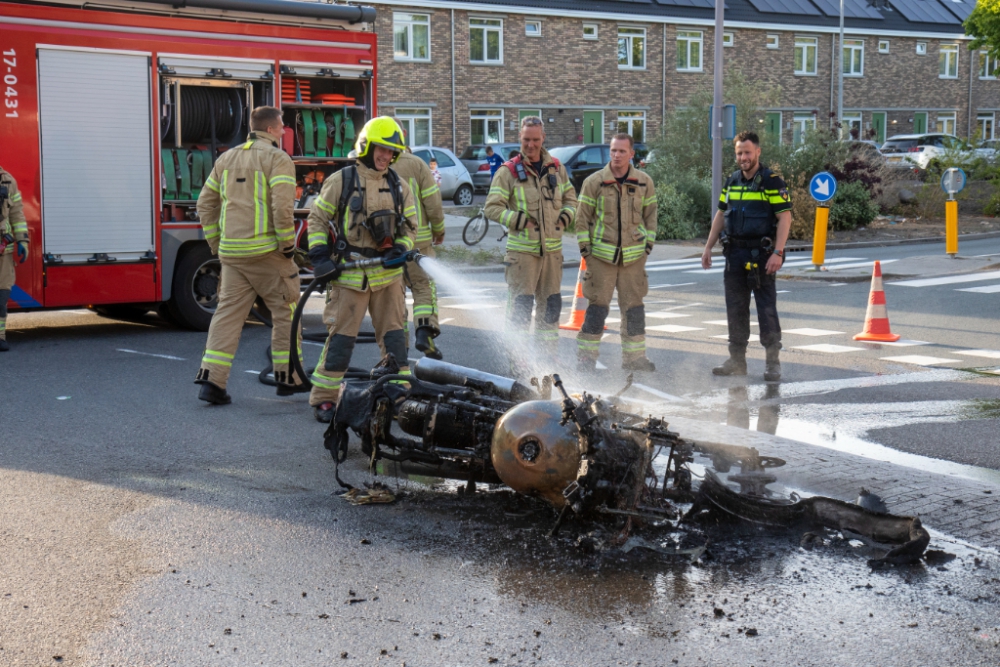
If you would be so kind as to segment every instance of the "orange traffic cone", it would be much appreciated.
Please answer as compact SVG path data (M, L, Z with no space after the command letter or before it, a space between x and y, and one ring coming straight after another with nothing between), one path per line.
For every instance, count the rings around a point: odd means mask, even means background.
M580 331L584 322L588 303L583 294L582 285L582 278L587 269L586 259L581 256L581 263L578 275L578 278L571 308L571 316L568 322L559 326L559 329L567 330Z
M891 333L887 311L885 293L883 287L880 262L876 260L874 264L872 282L863 332L853 336L854 340L863 341L886 342L894 342L900 340L900 335Z

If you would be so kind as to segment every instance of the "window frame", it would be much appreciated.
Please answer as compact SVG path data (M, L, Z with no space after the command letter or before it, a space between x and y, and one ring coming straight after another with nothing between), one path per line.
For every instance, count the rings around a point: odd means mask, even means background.
M984 120L988 121L989 127L990 129L989 136L980 136L979 138L981 142L996 139L996 112L978 112L976 119L976 127L978 133L982 125Z
M418 146L433 146L433 130L432 109L429 107L408 107L404 108L396 108L392 116L403 125L405 138L409 147ZM427 120L427 143L413 144L412 139L415 135L415 122L422 120Z
M774 50L775 49L780 49L780 34L774 33L766 33L766 48Z
M504 65L504 19L489 18L469 16L469 62L473 65ZM483 30L483 36L482 43L483 45L482 60L474 60L472 50L472 32L475 30ZM499 58L494 60L488 58L488 34L491 32L497 32L499 36Z
M850 132L855 122L858 129L858 139L863 139L862 135L864 131L863 116L863 112L859 111L845 111L841 120L841 138L846 140L852 138Z
M996 58L990 59L987 51L981 49L978 53L980 62L978 78L981 80L993 80L997 79L997 72L1000 71L1000 58ZM992 67L989 66L992 59Z
M618 65L619 70L646 70L646 56L647 34L646 28L634 26L618 26L617 37L618 35L618 49L620 55L622 40L627 40L628 45L627 49L629 64L622 65L619 54ZM636 66L633 61L635 45L634 39L640 39L642 43L642 65ZM623 32L624 31L635 31L633 32Z
M944 43L939 45L939 79L957 79L959 70L959 45L955 43ZM953 68L954 74L946 73L942 73L942 69L948 70ZM951 68L949 68L949 63L952 54L955 58Z
M882 54L886 54L890 53L890 40L884 39L886 40L878 40L878 53Z
M796 36L794 42L794 56L793 60L794 74L797 76L817 76L818 72L818 37L802 36ZM807 52L810 47L813 51L813 67L811 72L806 65L808 64ZM799 59L800 49L802 54L802 62L803 68L799 68Z
M936 114L935 120L935 133L940 134L955 135L955 131L957 127L957 112L944 112ZM951 130L950 132L946 129L946 125L942 127L942 123L946 124L950 122L951 126Z
M542 37L542 20L533 19L531 20L525 20L525 35L528 37ZM527 28L531 25L537 25L537 32L530 32Z
M599 24L590 22L582 22L582 38L585 40L599 40ZM588 27L593 29L593 34L588 36L587 32Z
M691 30L678 30L676 34L677 52L677 64L676 71L681 72L702 72L704 69L704 32ZM690 67L690 57L692 53L692 46L697 44L698 62L698 67ZM686 45L685 52L688 65L682 68L680 60L681 45L683 41Z
M616 120L615 122L616 132L622 132L620 125L623 123L627 126L624 132L633 137L634 143L645 143L645 135L647 128L647 119L645 110L634 110L624 111L620 110L616 112ZM642 124L642 137L637 139L634 134L634 122L639 120Z
M504 132L505 116L503 108L496 109L475 109L470 111L470 144L499 144L504 143ZM478 120L485 122L482 142L477 142L472 140L474 135L473 128L473 123ZM494 120L498 122L498 141L489 141L489 122Z
M394 60L400 62L431 62L431 15L427 14L410 12L393 11L393 46ZM414 56L415 46L413 35L413 27L416 25L426 25L427 29L427 56L424 58ZM395 47L397 28L398 23L405 28L407 35L408 55L404 56L398 55ZM418 21L413 21L414 17L422 17L426 18L426 22ZM397 16L407 16L407 19L397 19Z
M864 62L865 40L856 38L849 39L845 38L842 46L842 50L849 50L853 53L857 51L860 55L860 71L856 72L852 71L843 72L843 77L859 78L864 76ZM853 70L854 59L852 54L851 59L844 58L844 65Z
M916 51L915 51L917 55L927 55L927 42L920 42L919 40L916 44Z
M735 32L723 31L723 44L724 48L732 48L735 44Z
M795 146L802 144L802 136L807 129L816 129L817 125L817 121L816 114L809 112L793 112L792 129L792 145ZM796 138L796 132L798 132L798 138Z

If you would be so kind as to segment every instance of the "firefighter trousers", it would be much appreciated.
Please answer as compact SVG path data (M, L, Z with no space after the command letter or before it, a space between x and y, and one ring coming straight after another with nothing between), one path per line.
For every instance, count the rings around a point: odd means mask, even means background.
M507 252L505 258L505 279L508 285L507 330L510 335L520 338L529 332L534 308L535 339L540 351L554 355L558 348L558 326L562 308L561 290L563 253L559 251L542 255L514 252Z
M210 324L205 353L196 379L209 382L221 388L226 388L243 326L257 297L261 298L270 310L272 318L271 353L275 381L286 384L299 384L303 379L295 377L289 367L289 350L292 318L299 295L300 287L298 268L294 262L276 251L261 256L242 258L221 258L222 267L218 306Z
M438 317L438 308L436 284L417 262L407 262L404 273L406 287L410 288L413 296L413 317L415 330L424 327L430 327L435 337L440 333ZM417 246L417 250L423 255L432 258L436 256L432 243L427 242Z
M596 360L599 355L599 347L613 294L617 290L621 321L621 334L623 362L645 357L646 352L645 335L645 314L643 300L648 292L648 279L645 269L646 260L645 256L626 266L612 264L590 256L582 281L582 292L588 303L584 322L577 336L578 358L582 360Z
M406 340L403 328L406 316L405 301L405 288L401 277L382 289L359 291L344 287L336 288L335 297L329 302L335 304L332 315L333 321L329 329L329 335L311 379L313 386L310 396L310 405L315 406L328 402L337 403L344 376L348 369L359 331L366 312L370 313L376 336L382 355L392 352L401 368L401 374L410 374L406 353Z
M15 253L0 254L0 339L6 340L6 325L8 302L10 298L11 291L15 283Z

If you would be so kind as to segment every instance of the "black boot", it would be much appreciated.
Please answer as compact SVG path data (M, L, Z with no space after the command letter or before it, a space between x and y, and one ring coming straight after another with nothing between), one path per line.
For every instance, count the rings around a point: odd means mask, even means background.
M747 374L746 353L746 348L733 346L729 346L730 357L723 364L712 369L713 374L719 376L744 376Z
M623 361L622 366L622 370L635 371L655 372L656 368L653 362L644 356L634 358L627 361Z
M415 347L427 357L438 360L443 359L443 355L439 349L435 346L434 339L435 335L434 330L429 327L418 327L415 333Z
M276 394L279 396L285 397L300 393L307 393L311 391L312 385L304 382L295 385L281 384L277 384Z
M0 352L4 352L9 351L10 348L8 342L4 339L0 339Z
M336 404L331 402L325 402L313 407L315 419L321 423L325 423L327 424L331 422L336 409Z
M768 382L778 382L781 378L781 370L779 358L779 352L781 348L780 344L766 348L766 363L764 376L764 380Z
M203 380L195 382L202 385L198 398L203 401L217 405L227 405L231 403L231 396L223 389L208 381Z

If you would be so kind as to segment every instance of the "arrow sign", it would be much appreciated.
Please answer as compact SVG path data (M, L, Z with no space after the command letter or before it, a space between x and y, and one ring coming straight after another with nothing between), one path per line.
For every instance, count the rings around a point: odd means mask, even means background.
M820 172L813 176L810 182L809 187L810 193L817 202L824 203L832 199L836 192L837 186L836 180L829 172Z

